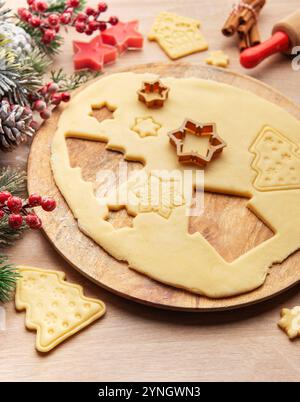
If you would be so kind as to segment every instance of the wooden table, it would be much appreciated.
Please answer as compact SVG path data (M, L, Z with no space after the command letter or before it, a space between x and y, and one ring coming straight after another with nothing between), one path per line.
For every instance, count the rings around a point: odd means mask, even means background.
M189 314L158 310L133 303L113 295L94 285L81 276L59 256L44 237L42 233L30 232L9 251L12 262L66 271L69 280L83 284L87 295L102 298L107 304L107 314L105 318L73 337L48 355L39 355L34 348L35 334L24 329L24 313L15 313L13 302L5 305L7 318L5 331L0 331L1 350L0 369L0 380L49 381L77 380L82 381L212 381L241 380L300 381L300 350L298 341L290 342L284 333L277 328L280 308L290 307L300 303L299 286L271 301L237 311L208 314ZM163 9L184 15L196 17L202 21L203 31L212 49L224 49L231 57L231 69L245 73L238 63L238 55L234 40L224 38L220 33L220 27L232 4L232 0L150 0L109 0L110 13L119 16L121 20L139 19L142 33L147 33L156 14ZM276 56L248 74L269 84L300 103L300 73L292 70L290 61L280 56ZM268 36L274 22L299 7L299 0L269 0L259 20L263 37ZM128 52L113 66L107 67L108 71L140 63L169 60L154 42L146 42L143 52ZM9 155L1 155L1 165L25 166L29 148L24 147ZM71 71L71 42L75 35L72 31L68 36L62 53L55 62L55 67L63 66L66 71ZM202 63L206 53L198 53L183 60ZM9 0L7 4L13 8L23 5L25 1Z

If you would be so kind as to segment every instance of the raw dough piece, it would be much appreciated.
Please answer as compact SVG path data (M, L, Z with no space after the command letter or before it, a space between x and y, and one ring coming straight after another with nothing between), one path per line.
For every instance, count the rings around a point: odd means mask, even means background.
M228 67L229 63L229 57L221 50L217 50L219 51L211 51L209 57L205 59L205 62L209 65L211 65L225 68Z
M149 110L137 100L136 93L144 81L158 79L157 75L147 74L121 73L101 78L74 97L61 115L52 145L51 165L56 183L78 222L79 228L118 260L128 261L129 267L163 283L215 298L230 296L253 290L264 283L269 268L276 262L281 262L300 247L300 227L297 223L300 217L300 187L278 191L261 191L253 184L258 173L252 166L254 156L250 149L266 127L271 125L293 144L300 144L300 123L295 117L272 103L249 92L217 82L192 78L185 79L161 78L162 82L170 88L170 96L163 108L151 111L151 117L161 125L158 135L142 138L130 129L136 117L149 116ZM184 172L185 167L178 163L177 156L169 142L167 133L178 128L186 117L199 122L216 122L219 135L228 143L221 156L205 169L205 191L242 196L250 199L247 206L274 231L274 236L230 263L226 262L200 233L188 234L189 217L186 213L186 205L176 206L167 218L156 211L138 212L132 222L132 227L116 228L107 220L110 208L121 208L123 204L103 203L95 196L93 183L82 180L80 167L71 168L66 141L67 136L107 142L107 149L119 149L127 160L144 161L144 170L147 174L159 170ZM113 118L100 122L90 115L91 105L105 105L114 110Z
M136 132L140 137L155 136L158 134L158 131L161 127L159 123L155 122L153 118L151 117L139 117L135 119L135 122L132 128L132 130Z
M278 323L279 327L283 329L286 332L290 339L293 339L300 335L300 306L293 307L295 308L289 309L285 308L281 310L281 318L279 322Z
M21 277L17 284L15 302L17 311L26 309L26 328L37 330L36 345L36 349L41 352L48 352L60 343L102 316L105 312L105 306L103 302L99 300L85 297L81 286L65 282L65 273L61 272L28 267L19 267Z
M196 52L207 50L208 45L203 36L199 31L200 23L198 20L180 16L173 13L161 12L157 17L148 36L149 40L157 41L160 46L171 59L177 59Z

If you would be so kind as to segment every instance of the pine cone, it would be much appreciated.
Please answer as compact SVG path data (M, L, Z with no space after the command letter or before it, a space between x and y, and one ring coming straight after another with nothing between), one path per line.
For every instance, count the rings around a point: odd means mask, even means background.
M32 136L35 131L31 126L32 120L33 118L31 110L28 110L28 108L18 105L12 105L6 100L2 100L0 103L0 149L6 152L11 151L15 148L22 143L27 141L28 136Z

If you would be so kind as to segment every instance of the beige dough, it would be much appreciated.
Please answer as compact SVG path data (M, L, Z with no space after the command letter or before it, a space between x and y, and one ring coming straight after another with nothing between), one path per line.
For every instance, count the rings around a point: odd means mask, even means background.
M136 92L144 81L158 79L154 74L121 73L105 77L87 88L75 97L62 114L53 140L51 164L56 182L78 222L79 228L118 260L127 260L129 267L161 282L215 298L230 296L253 290L263 284L269 269L274 263L282 261L300 247L300 201L299 159L300 124L298 120L282 109L256 95L231 86L207 80L163 78L162 82L170 88L169 99L162 108L150 110L137 100ZM141 161L145 164L144 172L150 177L152 169L182 170L186 167L178 164L175 150L169 143L167 133L180 127L185 118L204 123L215 122L219 135L226 141L227 146L221 156L205 168L205 190L249 197L248 207L274 231L274 236L230 263L226 262L200 233L188 234L187 206L183 201L159 203L157 208L140 208L129 204L124 206L135 216L132 227L115 228L106 220L110 208L121 208L124 203L114 204L109 199L103 204L95 197L93 184L82 180L80 168L71 168L65 137L75 137L107 142L107 148L123 152L126 159ZM136 118L151 118L161 126L154 135L141 136L131 128L136 124ZM100 122L91 115L91 107L106 105L114 111L113 118ZM268 150L261 142L266 136L281 141L276 150ZM291 168L288 178L282 182L278 179ZM270 177L270 182L266 187L264 177ZM260 160L262 155L269 158L269 162ZM265 170L275 166L275 171L271 169L266 176Z

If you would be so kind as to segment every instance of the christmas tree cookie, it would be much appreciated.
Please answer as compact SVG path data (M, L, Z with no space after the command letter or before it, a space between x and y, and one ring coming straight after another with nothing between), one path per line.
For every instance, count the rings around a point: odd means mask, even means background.
M65 273L61 272L28 267L18 267L21 277L17 284L15 302L17 310L26 310L26 327L37 331L36 346L37 350L41 352L48 352L60 343L105 314L105 306L103 302L99 300L85 297L81 286L74 284L67 283L65 280Z

